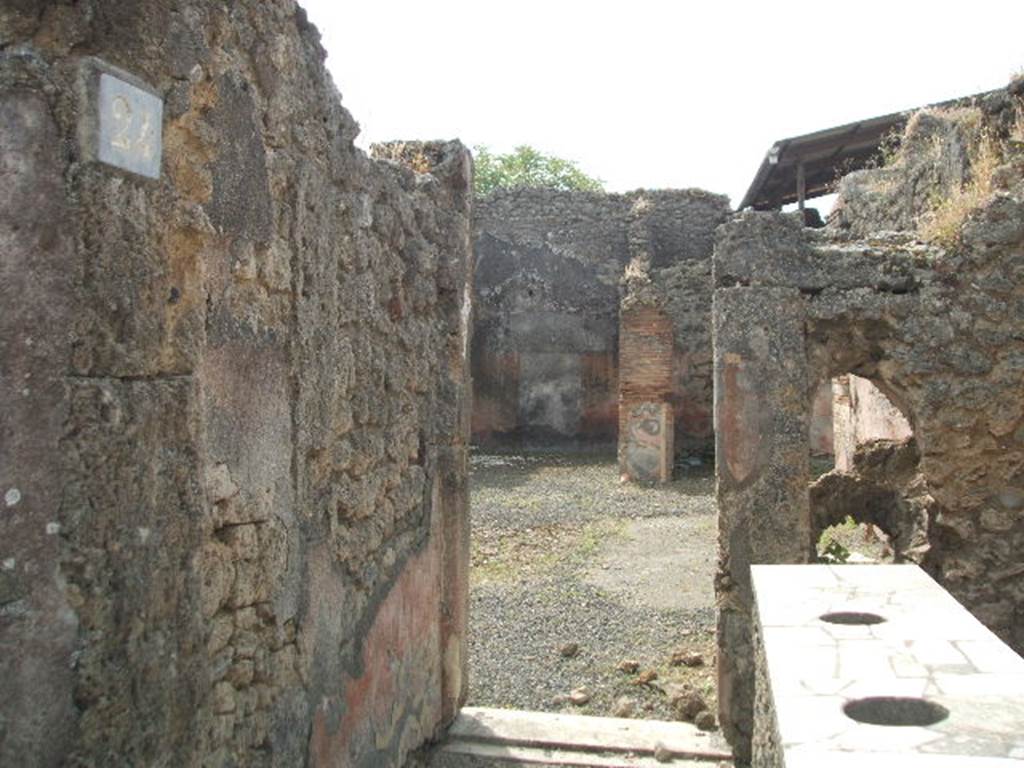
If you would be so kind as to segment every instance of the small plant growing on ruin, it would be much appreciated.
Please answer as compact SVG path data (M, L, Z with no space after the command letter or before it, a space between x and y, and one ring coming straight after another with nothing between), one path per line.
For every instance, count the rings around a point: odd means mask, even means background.
M428 157L424 154L422 150L419 150L412 155L409 162L409 167L417 173L422 174L430 173L431 169L431 163Z
M820 562L830 564L842 564L848 561L851 554L850 550L837 539L835 535L843 533L849 534L857 528L857 523L849 514L843 522L830 527L821 533L817 548L819 553L818 557Z
M986 133L981 133L971 157L971 175L968 181L947 195L934 197L932 209L921 221L920 234L924 240L949 248L956 244L962 227L971 212L981 206L993 191L993 177L1002 160L1002 152L998 142Z
M824 563L833 564L842 564L847 562L850 556L850 551L844 545L833 539L829 539L827 544L822 550L819 556L819 560Z

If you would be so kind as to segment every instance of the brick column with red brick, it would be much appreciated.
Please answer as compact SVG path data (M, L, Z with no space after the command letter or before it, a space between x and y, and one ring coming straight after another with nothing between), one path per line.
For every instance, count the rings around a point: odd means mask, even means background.
M671 319L657 303L639 303L631 305L624 301L620 319L619 364L619 464L622 477L630 480L667 482L671 479L674 453L674 422L671 402L673 365L673 327Z

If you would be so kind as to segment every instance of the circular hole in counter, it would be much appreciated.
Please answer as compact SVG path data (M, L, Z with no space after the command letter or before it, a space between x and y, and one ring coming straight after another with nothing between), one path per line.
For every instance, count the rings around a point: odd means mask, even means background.
M877 614L869 612L840 611L823 614L819 617L822 621L833 624L852 625L872 625L886 622L885 618Z
M857 722L885 726L929 726L945 720L949 715L949 711L941 705L921 698L905 697L869 697L850 701L843 706L844 714Z

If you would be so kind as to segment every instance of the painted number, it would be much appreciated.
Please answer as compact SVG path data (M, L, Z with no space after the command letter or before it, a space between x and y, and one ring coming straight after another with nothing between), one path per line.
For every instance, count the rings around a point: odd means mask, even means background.
M153 156L153 134L151 120L151 116L148 111L143 110L141 120L133 122L133 112L131 104L128 99L120 95L114 97L111 106L114 128L110 146L148 160Z

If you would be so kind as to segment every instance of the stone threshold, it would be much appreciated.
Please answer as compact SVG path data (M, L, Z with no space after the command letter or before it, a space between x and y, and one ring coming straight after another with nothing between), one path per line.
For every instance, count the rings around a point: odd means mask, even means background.
M464 707L443 740L435 749L430 762L431 768L466 768L527 765L574 768L652 768L666 766L681 768L715 768L732 765L731 751L718 734L708 734L687 723L599 717L475 707ZM657 749L660 759L654 758Z

